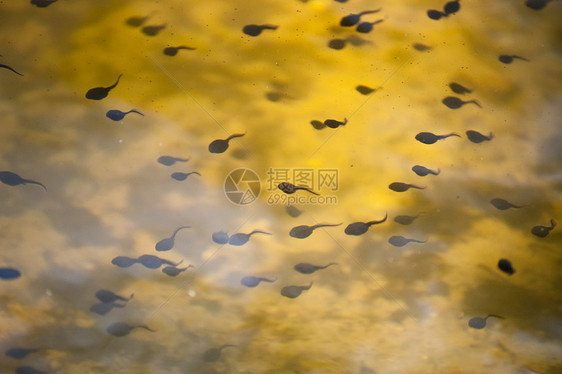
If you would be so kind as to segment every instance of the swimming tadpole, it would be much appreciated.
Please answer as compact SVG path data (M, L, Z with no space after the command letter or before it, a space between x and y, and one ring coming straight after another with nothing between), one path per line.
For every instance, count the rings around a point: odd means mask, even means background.
M478 101L476 100L464 101L461 99L457 97L453 96L448 96L442 100L442 103L446 106L451 109L458 109L462 107L463 105L471 103L474 104L479 107L482 108Z
M324 266L319 266L308 263L300 263L294 266L294 270L295 270L300 273L305 274L311 274L319 270L325 269L328 267L333 265L337 265L337 263L333 262L330 263Z
M262 25L251 24L249 25L244 26L242 30L244 34L254 37L255 37L261 34L263 30L275 30L279 27L278 26L266 24Z
M427 11L427 15L430 19L435 20L439 20L444 17L448 17L448 14L445 13L437 10L432 9Z
M288 182L283 182L278 185L279 189L283 192L287 194L292 194L299 190L303 190L313 194L315 195L319 195L319 194L305 187L297 186Z
M348 225L344 230L345 234L349 235L358 236L363 234L367 232L369 228L373 225L382 223L386 221L388 217L388 214L386 213L384 218L380 220L374 220L366 222L355 222Z
M0 279L7 280L12 280L20 277L22 273L18 270L14 268L8 267L0 267Z
M505 64L510 64L515 60L513 59L517 59L529 62L530 60L527 59L523 57L516 55L500 55L498 58L499 61Z
M128 298L118 295L111 291L110 290L100 289L95 293L95 297L103 303L109 303L117 301L121 301L126 302L130 301L134 296L133 292Z
M508 201L504 199L500 198L495 198L490 201L490 202L496 209L501 210L506 210L512 208L522 208L522 206L515 205Z
M124 322L114 322L107 327L106 331L110 334L116 337L123 337L129 334L133 329L138 328L142 328L146 330L151 332L155 332L156 331L144 325L139 325L131 326Z
M368 86L363 85L359 85L355 87L356 90L363 95L368 95L376 91L378 89L368 87Z
M202 175L199 172L195 171L192 172L185 173L183 172L175 172L171 174L171 178L176 180L178 181L182 181L186 179L189 176L193 174L200 176Z
M195 50L196 48L185 46L178 46L176 47L168 47L163 50L163 53L168 56L175 56L179 51L180 50Z
M126 19L125 22L128 26L134 27L138 27L145 23L153 14L155 12L153 12L146 16L133 16Z
M226 139L219 139L215 140L209 144L208 148L209 152L214 153L222 153L226 151L228 149L230 140L235 138L244 136L246 134L244 133L240 134L234 134L230 136Z
M429 51L433 48L432 47L425 45L421 43L415 43L412 45L415 50L422 52Z
M42 187L47 191L47 189L42 183L35 181L23 178L17 174L9 171L0 171L0 182L10 186L15 186L29 184L34 184L38 185Z
M416 165L412 167L412 171L413 171L419 176L426 176L430 174L436 176L440 174L440 169L439 169L436 171L429 169L423 166L417 165Z
M513 267L511 263L508 259L500 259L497 265L500 270L505 273L509 275L513 275L515 273L515 269Z
M108 303L99 303L95 304L90 307L90 311L99 315L105 315L110 312L113 308L123 308L127 305L125 304L120 304L115 302L112 302Z
M179 268L175 266L167 266L162 269L162 272L167 275L171 277L174 277L194 266L191 264L184 268Z
M178 232L183 229L188 228L192 228L189 226L181 226L176 229L175 229L173 233L170 237L160 240L155 246L156 251L167 251L172 249L175 243L175 237Z
M423 241L414 239L406 238L402 236L393 236L389 238L388 242L392 245L398 247L402 247L406 245L411 242L420 243L424 243L427 241Z
M371 31L372 31L374 25L381 23L385 20L381 19L373 22L363 22L358 24L356 28L356 31L362 33L368 33Z
M303 239L308 237L312 234L315 229L323 227L332 227L341 225L341 223L339 224L317 224L312 226L304 225L297 226L291 229L289 233L290 236L294 238Z
M444 9L444 13L448 15L454 14L460 10L460 5L459 1L461 0L453 0L455 1L450 1L445 4Z
M380 11L382 9L376 9L378 10L373 10L365 11L355 14L350 14L344 17L340 20L340 26L347 27L353 26L359 23L360 22L360 18L364 15L376 13Z
M411 224L414 220L418 218L418 216L399 215L394 218L394 221L402 225L407 225Z
M134 110L130 110L127 112L123 112L119 110L110 110L106 113L106 117L114 121L121 121L127 114L134 113L144 116L145 115L138 111L133 109Z
M203 360L206 362L217 362L220 358L221 353L223 349L230 347L237 347L237 345L226 344L216 348L212 348L203 353Z
M472 130L469 130L465 132L467 136L470 141L476 144L486 141L491 141L494 137L493 133L491 133L487 136L476 131Z
M24 75L18 72L14 69L9 66L4 64L0 64L0 68L3 68L9 70L18 75L22 76Z
M454 93L461 94L465 94L472 93L472 90L469 89L455 82L451 82L448 86Z
M552 218L550 221L551 226L550 227L544 226L535 226L531 229L531 233L536 236L542 238L546 237L550 232L552 230L553 230L556 225L556 221Z
M327 126L322 122L317 120L311 120L310 123L313 127L314 129L319 130L323 129Z
M212 234L212 241L218 244L224 244L228 243L229 239L229 234L224 231L220 230L222 231L214 232Z
M295 218L299 217L302 213L303 212L296 207L292 205L287 205L285 208L286 211L288 215L294 218Z
M337 39L331 39L328 43L328 47L332 49L339 50L343 49L344 48L346 44L346 40L342 39Z
M454 136L459 137L461 136L455 133L452 133L444 135L438 135L428 132L419 132L415 137L415 139L424 144L433 144L440 140Z
M122 74L120 74L114 84L108 87L96 87L89 90L87 92L85 96L87 99L94 100L101 100L106 97L107 97L110 91L117 86L122 76Z
M536 10L540 10L546 7L547 4L554 0L527 0L525 3L526 6L531 9Z
M504 317L497 315L491 314L483 318L481 317L475 317L470 319L468 323L468 326L474 329L482 329L486 326L487 320L488 318L493 317L501 319L504 319Z
M246 276L241 279L240 283L244 286L249 288L253 288L258 286L261 282L267 282L272 283L276 281L276 279L271 279L259 277L251 276Z
M324 125L330 128L336 128L340 126L343 126L347 124L347 120L345 117L343 122L331 119L328 119L324 121Z
M45 8L59 0L31 0L30 3L35 6L41 8Z
M280 292L282 296L293 299L299 297L303 291L309 290L311 287L313 283L312 282L307 286L296 286L292 285L283 287Z
M117 256L110 262L115 265L122 268L126 268L131 266L136 263L138 263L138 259L132 258L125 256Z
M22 359L29 355L30 354L38 351L40 350L36 348L32 349L28 348L15 347L9 349L5 351L5 355L16 359Z
M163 25L154 25L146 26L141 29L141 32L148 36L155 36L168 25L164 24L161 24Z
M170 265L176 267L184 261L182 260L177 263L172 262L168 260L160 258L156 256L152 255L142 255L138 258L138 262L140 263L147 268L151 269L155 269L159 268L163 265Z
M189 161L189 158L186 159L169 156L161 156L156 160L161 164L166 166L170 166L176 163L177 162L185 162Z
M427 188L425 187L421 187L416 185L404 183L402 182L393 182L388 186L390 190L397 192L404 192L410 189L410 188L419 189L421 190Z
M258 234L273 235L270 233L258 230L255 230L247 234L245 233L237 233L231 236L228 242L231 245L237 246L241 246L247 243L252 235L256 234L260 233Z

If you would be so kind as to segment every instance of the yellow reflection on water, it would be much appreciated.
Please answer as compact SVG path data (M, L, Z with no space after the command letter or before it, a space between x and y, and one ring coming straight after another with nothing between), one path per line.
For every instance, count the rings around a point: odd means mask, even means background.
M21 279L0 282L0 348L41 348L22 360L6 357L0 370L12 372L20 365L51 372L222 373L556 373L561 367L560 235L558 226L545 239L532 236L531 227L561 219L559 127L560 75L559 3L538 12L526 8L523 2L461 2L460 12L438 22L428 18L425 11L443 6L435 1L386 3L318 1L254 2L149 2L145 1L80 3L59 1L43 9L24 2L0 4L8 18L1 25L3 46L0 62L24 73L22 78L2 68L0 91L0 170L9 170L47 185L47 193L36 185L0 186L1 265L20 269ZM267 176L271 169L338 169L338 187L319 191L337 199L336 204L299 204L302 215L290 218L283 204L270 204ZM263 184L259 200L248 206L234 206L223 193L224 181L231 169L252 168ZM195 266L173 278L136 264L126 269L110 264L116 256L136 257L147 254ZM90 312L99 288L135 298L101 316ZM369 35L338 26L342 16L381 7L381 12L363 16L361 20L382 20ZM479 101L453 111L441 103L454 80L474 91L461 99ZM261 230L273 235L254 235L244 247L212 243L211 234L221 229L231 234ZM128 17L150 15L144 25L167 25L153 38L124 23ZM349 222L380 220L388 213L389 218L360 237L343 234ZM137 327L121 338L110 336L105 328L117 321L149 326L155 333ZM120 73L124 76L104 101L89 101L83 97L89 88L113 85ZM322 223L343 225L316 229L308 239L289 237L291 227ZM413 139L421 131L461 134L427 146ZM209 142L243 132L222 155L208 153ZM156 252L153 245L184 224L192 227L178 232L172 251ZM138 110L144 114L113 123L104 115L109 109ZM280 26L253 38L242 33L242 26L255 23ZM297 273L292 266L302 262L335 265L308 275ZM469 329L468 319L495 313L506 319L488 319L485 330ZM336 129L314 130L309 121L330 119L349 122ZM280 296L284 285L310 286L296 300ZM494 135L492 141L475 144L466 139L466 129ZM497 196L524 207L499 212L489 202ZM248 274L275 280L249 289L239 283ZM417 177L410 168L416 163L441 172L438 176ZM205 362L205 351L226 344L237 345L223 349L218 362ZM397 193L387 187L393 182L411 183L426 188ZM530 59L503 66L496 58L501 54L516 54ZM394 247L387 240L397 235L426 242ZM155 161L164 154L190 159L167 167ZM510 276L496 268L499 258L509 258L516 272ZM171 172L199 171L182 182L170 178ZM398 215L418 216L413 223L404 227L393 220ZM328 42L334 38L348 40L343 50L328 49ZM164 47L191 46L172 57L162 54ZM354 90L359 84L378 89L367 97ZM428 52L414 49L414 42L429 46Z

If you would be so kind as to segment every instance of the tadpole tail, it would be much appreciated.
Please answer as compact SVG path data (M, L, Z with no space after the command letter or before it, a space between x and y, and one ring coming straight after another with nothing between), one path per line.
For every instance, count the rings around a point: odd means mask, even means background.
M295 186L295 190L304 190L317 196L321 195L320 194L313 191L305 187L303 187Z
M18 75L22 76L24 75L18 72L12 68L6 65L2 64L0 64L0 67L3 68L7 69L13 72Z
M453 136L461 137L461 136L455 133L451 133L449 134L440 136L440 138L443 138L441 139Z
M47 189L42 183L31 180L23 179L23 182L26 183L35 184L39 185L45 189L46 192L47 190Z
M386 221L388 217L388 213L386 211L385 216L382 220L375 220L367 222L366 224L369 226L376 224L382 223Z
M255 230L253 231L247 235L250 236L251 236L258 233L269 235L273 235L270 233L258 230Z
M185 46L179 46L177 47L175 48L177 49L190 50L194 50L197 48Z
M144 116L144 114L142 114L142 113L138 111L133 109L133 110L128 111L126 114L132 113L136 113L142 116Z
M504 319L506 318L498 315L493 314L489 314L486 318L486 319L490 317L495 317L500 319Z
M114 88L118 85L119 82L121 77L122 77L122 75L121 73L118 77L116 82L112 85L108 87L105 88L108 90L110 90Z
M380 8L376 10L364 11L359 13L358 15L361 16L368 14L376 13L382 10L382 8Z
M340 226L342 223L338 224L317 224L311 227L314 229L324 227L333 227Z
M235 138L244 136L246 134L244 133L240 134L233 134L226 139L226 141L228 141Z
M147 330L151 332L156 332L156 330L154 330L145 325L137 325L139 326L135 326L135 328L142 328Z
M465 102L468 103L472 103L476 105L480 108L482 108L482 107L478 101L476 100L473 100Z
M272 30L275 30L279 27L275 25L264 24L266 25L262 25L258 26L263 30L264 29Z
M303 290L309 290L313 284L313 282L312 282L307 286L301 286L299 287Z
M409 186L412 188L416 189L420 189L421 190L426 188L427 187L422 187L415 185L410 184Z
M510 56L515 59L519 59L525 61L530 62L530 60L521 56L515 55Z
M324 266L320 266L319 269L324 269L328 268L328 267L333 265L337 265L337 263L336 262L332 262Z
M555 226L556 228L557 222L553 219L552 219L550 220L551 226L550 230L551 229L552 230Z
M181 230L185 228L191 228L191 226L181 226L177 228L173 233L171 237L171 238L175 238L176 234Z

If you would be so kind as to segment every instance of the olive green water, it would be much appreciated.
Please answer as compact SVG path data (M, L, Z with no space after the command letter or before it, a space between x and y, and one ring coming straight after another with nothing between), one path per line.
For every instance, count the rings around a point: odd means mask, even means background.
M445 1L388 2L282 1L176 1L76 2L61 0L43 9L24 2L0 2L0 61L25 75L21 76L0 68L0 167L46 185L0 186L0 266L21 270L21 278L0 281L0 372L11 373L23 365L51 373L557 373L562 370L562 260L560 227L542 239L531 234L531 227L562 219L561 26L562 4L553 2L540 12L526 8L523 1L462 1L459 13L435 22L426 16L427 9L441 9ZM266 179L268 168L338 169L338 190L319 192L337 197L337 204L301 204L302 216L290 218L282 204L269 205ZM238 207L226 198L222 185L230 170L243 167L253 169L262 179L262 193L255 203ZM124 269L110 263L117 256L137 257L146 253L195 266L173 278L137 264ZM367 35L338 25L344 15L381 7L381 11L361 20L385 19ZM108 289L134 299L102 316L90 312L98 289ZM256 228L273 234L253 236L245 246L219 245L210 240L214 231L249 232ZM124 23L128 17L152 14L144 25L167 25L153 38ZM344 235L346 224L383 218L387 211L390 218L361 236ZM344 224L318 230L302 241L288 236L291 227L320 223ZM105 328L118 321L149 326L155 333L139 328L122 338L109 335ZM120 73L120 84L102 101L85 100L87 89L113 84ZM234 133L246 133L221 154L210 154L208 144ZM420 144L413 137L421 131L461 134L430 145ZM156 253L155 244L183 224L193 227L179 232L173 250ZM339 264L306 276L292 269L300 262ZM478 100L482 109L470 103L454 111L440 102L449 95ZM354 36L364 41L337 51L326 47L330 39ZM310 120L349 119L344 128L315 130ZM240 279L250 274L277 280L251 289L240 285ZM254 38L241 33L244 24L279 25ZM466 129L495 134L492 141L475 144L466 139ZM489 319L485 330L468 328L469 318L498 314L506 319ZM309 285L313 286L293 300L279 294L286 285ZM22 360L3 355L11 347L41 348ZM427 241L396 248L387 242L393 234ZM141 111L115 123L104 116L109 109ZM489 203L497 196L524 207L500 212ZM218 362L205 362L203 353L224 344L237 345L223 350ZM387 188L391 182L405 182L427 187L399 193ZM166 168L156 161L163 154L191 159ZM416 163L442 172L420 178L410 170ZM446 85L453 80L473 90L470 95L455 95ZM508 258L517 272L510 276L496 268L499 258ZM530 60L505 65L498 61L499 54L521 55ZM177 44L197 48L169 57L161 50ZM178 183L170 173L196 171L202 174ZM380 89L368 96L360 95L354 87L361 84ZM403 214L419 217L405 227L392 219ZM414 42L431 47L427 52L413 49Z

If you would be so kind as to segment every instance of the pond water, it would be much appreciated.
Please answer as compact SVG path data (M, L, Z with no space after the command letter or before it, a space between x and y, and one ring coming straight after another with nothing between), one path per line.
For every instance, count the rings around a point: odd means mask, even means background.
M522 1L460 1L458 12L443 16L445 1L259 1L85 1L0 1L0 144L0 373L522 373L562 373L562 233L554 224L562 219L562 25L562 3L553 0L540 10L532 10ZM378 10L360 15L361 27L339 25L344 16ZM439 140L424 132L451 136ZM211 142L238 134L228 142Z

